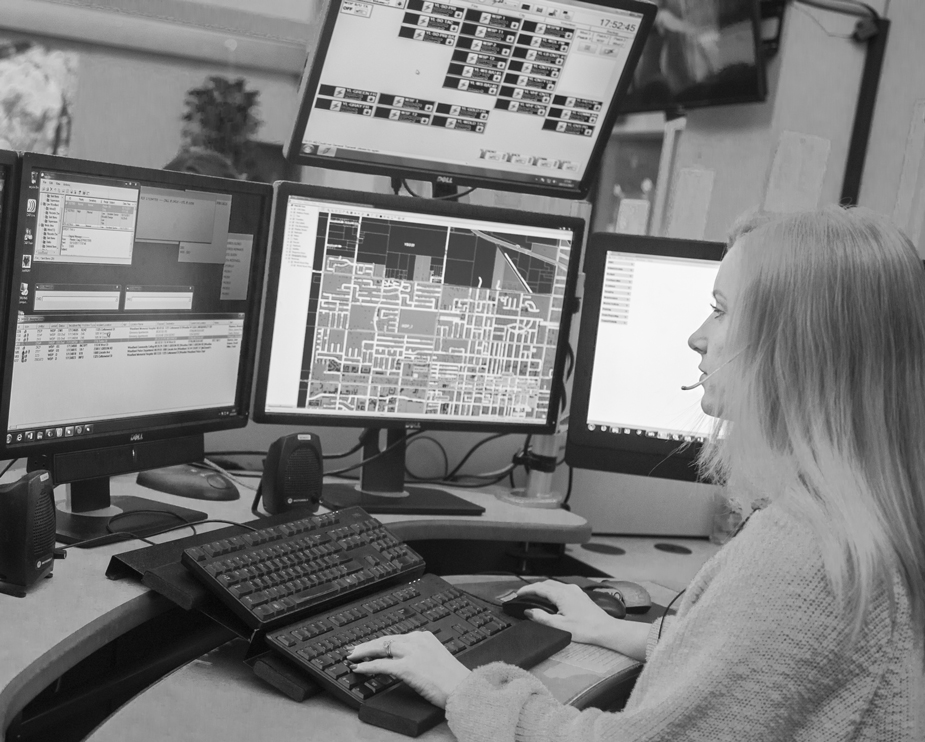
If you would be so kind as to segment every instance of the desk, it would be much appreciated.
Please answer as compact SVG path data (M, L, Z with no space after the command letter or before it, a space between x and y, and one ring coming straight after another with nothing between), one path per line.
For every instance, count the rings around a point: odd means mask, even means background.
M103 576L112 555L137 548L137 541L84 550L70 549L66 559L55 563L52 579L41 581L22 599L0 594L0 729L5 733L16 716L37 694L71 668L113 640L173 609L171 602L131 580L111 581ZM398 515L378 516L400 538L407 540L427 538L478 539L505 539L561 543L580 543L590 538L590 527L584 519L565 511L522 508L499 501L491 493L466 490L450 490L487 508L479 517L441 517ZM112 495L134 495L202 510L212 517L240 522L253 519L250 508L254 492L243 489L241 499L229 502L207 502L179 498L138 487L131 476L113 478ZM170 535L169 539L189 534L185 530ZM223 527L219 525L204 525L199 531ZM168 536L152 539L163 542ZM16 478L18 471L7 476Z
M89 736L86 742L122 742L127 739L139 742L158 742L175 739L187 742L243 742L269 740L323 740L327 742L352 742L356 740L374 740L378 742L407 742L410 738L360 722L356 712L323 693L299 703L292 701L255 676L243 660L247 646L243 640L235 639L181 668L144 691L110 717ZM568 666L555 663L559 657L584 645L572 645L532 670L542 681L548 674L555 678L554 693L559 700L568 700L555 691L567 687L562 679ZM632 680L640 664L608 650L598 650L615 672L626 673ZM422 742L448 742L454 739L445 721L416 738ZM643 582L655 601L667 605L676 592L650 582ZM652 545L652 539L639 539L641 548ZM701 562L698 555L691 562Z

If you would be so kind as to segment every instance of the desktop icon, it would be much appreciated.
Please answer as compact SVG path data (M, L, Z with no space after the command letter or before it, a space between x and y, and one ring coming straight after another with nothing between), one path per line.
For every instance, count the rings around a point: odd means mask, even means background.
M29 198L27 201L27 214L35 214L37 206L37 201L33 198Z

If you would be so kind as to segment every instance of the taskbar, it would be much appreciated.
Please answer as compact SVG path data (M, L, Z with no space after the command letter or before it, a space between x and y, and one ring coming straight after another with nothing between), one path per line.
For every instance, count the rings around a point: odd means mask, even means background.
M586 427L589 432L631 436L685 443L703 443L707 440L707 436L686 431L621 426L617 425L588 422Z
M357 150L329 145L306 144L302 145L301 156L331 163L345 162L377 166L382 169L411 170L420 171L418 177L425 180L441 177L441 182L454 178L488 180L496 181L499 185L503 183L516 183L554 188L560 188L564 191L576 191L580 186L580 180L574 177L562 177L549 174L532 174L493 168L451 164L384 154L362 150ZM556 169L556 160L549 160L549 169Z

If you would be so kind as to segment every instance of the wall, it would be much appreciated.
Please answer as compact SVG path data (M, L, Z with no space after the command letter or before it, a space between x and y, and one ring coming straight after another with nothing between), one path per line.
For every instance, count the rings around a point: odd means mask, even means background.
M916 103L925 100L925 75L923 71L922 41L925 36L925 4L916 0L894 0L889 7L891 26L866 162L859 200L861 204L886 214L893 214L898 200L903 196L913 198L913 219L920 232L916 245L920 255L925 259L925 238L921 233L922 218L925 213L925 161L920 150L908 146L908 136L913 124L913 115ZM906 184L914 189L912 193L901 193L902 174L906 163L907 150L911 156L907 166L914 179ZM909 224L899 223L913 236ZM921 113L917 125L921 129Z

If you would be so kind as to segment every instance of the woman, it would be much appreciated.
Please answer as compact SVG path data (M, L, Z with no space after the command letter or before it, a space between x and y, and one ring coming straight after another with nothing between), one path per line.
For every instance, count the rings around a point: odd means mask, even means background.
M361 644L350 657L359 671L396 674L446 711L450 728L460 740L830 740L920 742L925 738L925 309L925 270L912 245L892 224L869 212L832 207L819 212L750 218L735 228L715 282L713 311L688 341L705 373L702 409L719 420L701 459L702 469L747 502L765 498L769 505L751 516L738 535L704 566L683 595L676 615L650 628L609 618L573 587L547 581L521 589L553 599L560 613L534 611L531 619L573 632L573 640L604 645L647 661L623 712L580 711L558 704L531 674L497 662L469 673L428 634L413 634Z

